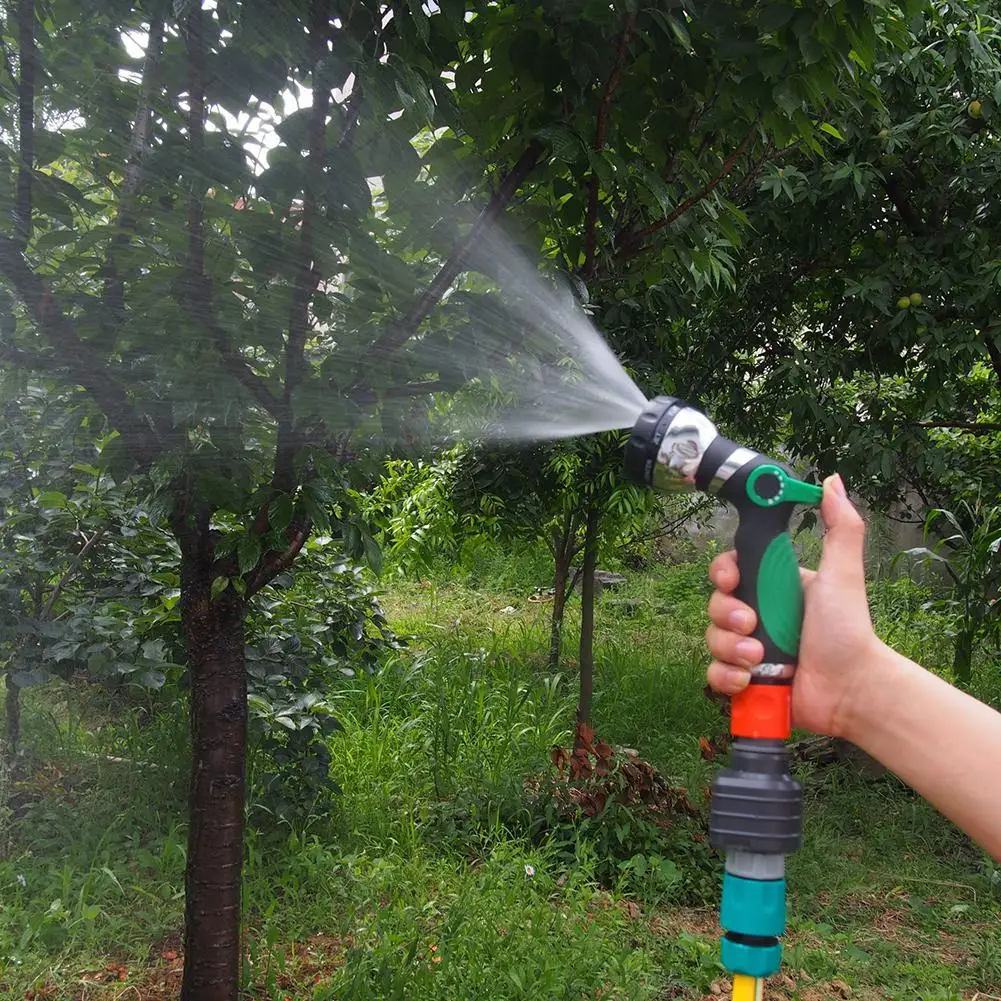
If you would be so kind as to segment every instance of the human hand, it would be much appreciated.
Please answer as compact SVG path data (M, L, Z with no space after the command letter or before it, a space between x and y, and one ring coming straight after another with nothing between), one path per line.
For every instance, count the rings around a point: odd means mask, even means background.
M793 684L792 701L793 726L842 737L867 671L881 645L873 630L866 597L863 560L864 523L846 494L839 475L825 479L821 513L826 529L819 571L801 571L804 588L804 615L797 670ZM708 573L716 589L708 605L711 623L706 632L706 642L714 659L707 672L709 685L721 694L733 695L743 690L750 681L749 668L761 662L764 652L761 642L750 636L756 625L755 611L732 595L740 579L736 556L732 550L715 558Z

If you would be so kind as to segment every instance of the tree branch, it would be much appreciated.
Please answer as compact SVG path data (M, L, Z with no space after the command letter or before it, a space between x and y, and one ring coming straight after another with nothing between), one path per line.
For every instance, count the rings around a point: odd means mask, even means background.
M439 380L425 380L427 381L409 383L389 387L381 392L383 396L389 398L404 398L430 394L440 391L445 384Z
M604 148L609 114L615 92L621 79L628 49L635 28L636 14L623 13L615 64L606 84L597 115L594 149L599 155ZM585 257L582 271L584 279L592 276L595 262L597 218L599 203L599 182L597 176L592 169L588 182L588 201L584 229L584 251Z
M106 266L108 274L104 292L105 318L102 323L120 323L123 318L125 302L125 287L117 271L115 256L129 241L128 231L134 223L133 202L142 184L144 164L150 149L153 121L153 90L156 71L162 54L165 21L161 18L151 18L140 86L140 92L126 164L125 177L119 200L116 224L118 230L112 243Z
M759 175L763 166L772 158L776 151L776 146L769 141L758 158L753 158L748 168L732 190L730 196L734 201L745 200L753 193L753 186Z
M65 367L60 365L56 357L46 355L33 351L28 351L10 344L0 343L0 364L8 364L27 372L46 372L56 375L65 375Z
M125 390L108 373L105 367L96 360L80 337L74 324L44 281L28 267L16 240L0 237L0 269L31 314L37 328L55 351L61 363L67 366L73 378L90 393L121 436L126 446L140 467L145 468L153 461L162 447L151 421L134 408Z
M407 383L382 389L377 392L369 387L360 390L351 396L351 400L359 407L366 407L371 405L380 397L386 399L400 399L436 393L447 387L441 380L426 380L418 382Z
M205 56L202 5L196 2L191 7L186 26L186 38L189 112L188 119L189 155L191 164L196 166L204 154L204 144L206 109L205 88L203 77L203 68ZM191 291L201 294L205 283L204 262L203 208L201 193L201 182L196 175L191 181L191 190L188 208L188 240L187 265Z
M335 149L339 150L349 148L353 140L354 134L359 123L361 110L364 98L356 74L355 89L348 101L347 117L344 128L335 145Z
M336 150L349 148L353 140L364 104L364 93L361 83L360 73L361 61L354 63L355 80L351 96L347 100L348 107L344 128L335 145ZM395 35L399 21L395 17L376 32L370 57L373 62L378 62L389 40ZM356 0L352 0L352 4L342 30L348 29L356 9Z
M15 230L20 249L24 251L30 239L32 227L32 182L34 166L34 102L36 55L34 28L35 22L34 0L20 0L18 7L19 53L20 68L18 84L19 162L17 181Z
M290 493L294 486L293 462L297 446L292 407L292 395L303 380L306 370L305 346L310 326L310 302L319 282L319 275L314 265L314 231L318 209L318 190L322 181L326 117L330 93L321 77L321 65L325 54L329 13L328 0L312 0L309 13L309 53L312 87L312 105L308 127L308 155L299 228L300 240L292 287L292 294L285 350L284 383L277 439L273 486Z
M964 430L977 435L1001 432L1001 423L954 421L933 421L919 422L906 422L906 426L934 429L938 428L947 429L957 429Z
M906 228L914 235L923 235L927 228L919 213L910 203L896 177L887 174L882 180L881 184L897 211Z
M108 530L103 526L95 532L84 544L56 585L41 611L40 616L43 620L48 619L58 599L69 582L76 573L85 557L104 536Z
M633 543L649 541L653 539L672 535L683 525L703 512L717 506L719 502L713 497L704 497L692 507L693 508L674 520L660 524L651 531L633 539Z
M542 154L543 144L537 140L532 140L516 163L504 179L466 236L457 246L426 289L417 299L405 315L389 327L377 340L369 357L374 362L385 361L411 337L437 304L461 271L470 252L485 232L500 216L520 186L536 166Z
M188 210L188 248L185 280L182 285L186 292L182 305L195 323L200 323L210 334L218 350L223 370L246 388L251 395L268 413L277 418L280 412L279 404L263 382L232 347L226 332L214 317L211 286L204 272L204 258L203 205L198 177L192 179ZM192 163L197 165L204 152L206 106L203 73L204 58L203 15L200 3L194 3L188 17L186 34L189 100L189 150Z
M149 28L147 49L144 58L138 103L126 166L125 178L119 204L119 222L128 215L131 201L140 189L143 177L143 170L150 147L154 116L153 99L156 76L163 49L165 23L163 16L151 19Z
M757 130L760 114L738 146L723 164L719 172L701 188L682 202L661 219L637 231L624 235L617 256L620 260L627 260L639 254L645 249L644 240L672 223L709 195L732 171L747 150Z
M312 526L312 521L308 518L297 528L290 530L290 545L283 551L270 551L263 556L258 568L247 576L246 595L248 599L290 566L303 547L309 536Z
M989 330L985 337L986 350L997 379L1001 384L1001 349L995 336L994 337Z
M12 57L12 52L4 41L0 40L0 57L2 57L3 67L6 72L11 84L12 88L16 86L18 75L14 69L15 60Z

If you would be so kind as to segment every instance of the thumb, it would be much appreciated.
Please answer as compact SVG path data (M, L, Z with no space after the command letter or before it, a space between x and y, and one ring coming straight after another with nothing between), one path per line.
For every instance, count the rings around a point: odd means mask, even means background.
M825 480L821 512L827 531L824 539L820 570L825 576L843 586L864 589L865 585L863 556L864 552L865 524L848 498L841 478L836 473Z

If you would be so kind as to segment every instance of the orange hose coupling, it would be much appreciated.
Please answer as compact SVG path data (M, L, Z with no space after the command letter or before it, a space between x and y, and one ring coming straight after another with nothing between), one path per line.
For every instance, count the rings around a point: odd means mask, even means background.
M764 739L787 739L791 733L791 684L763 684L752 681L745 690L732 698L730 730L734 737Z

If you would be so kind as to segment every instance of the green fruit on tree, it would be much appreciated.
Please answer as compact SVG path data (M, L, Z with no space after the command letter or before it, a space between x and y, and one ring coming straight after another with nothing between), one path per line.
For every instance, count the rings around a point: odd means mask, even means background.
M911 305L915 307L921 305L922 301L922 296L919 292L915 292L910 294L909 299Z
M889 133L889 129L883 128L878 133L879 137L884 138L888 137Z
M897 302L898 309L904 310L909 308L911 303L910 298L906 296L899 298Z
M980 118L982 114L982 107L981 102L977 100L972 100L968 106L968 112L971 117L976 118Z

